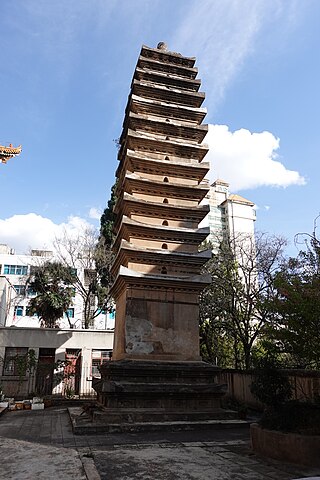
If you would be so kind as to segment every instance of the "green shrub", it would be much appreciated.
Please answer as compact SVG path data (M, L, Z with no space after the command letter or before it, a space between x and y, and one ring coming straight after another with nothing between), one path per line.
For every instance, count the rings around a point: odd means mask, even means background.
M268 407L275 408L291 398L292 396L292 388L288 377L281 372L279 362L273 357L267 356L269 357L264 357L259 360L258 365L254 372L254 379L250 387L252 394L261 402Z
M300 402L295 400L293 401L289 401L277 407L277 409L267 409L264 413L260 421L260 425L264 428L271 430L275 430L285 432L290 432L313 435L320 435L320 405L309 402Z

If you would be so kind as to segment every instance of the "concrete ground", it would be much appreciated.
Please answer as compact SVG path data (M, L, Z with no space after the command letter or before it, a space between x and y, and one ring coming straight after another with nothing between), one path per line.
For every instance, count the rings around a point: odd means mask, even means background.
M53 478L68 480L191 480L266 480L274 479L285 480L320 476L320 469L311 469L295 466L261 458L251 452L249 444L249 430L244 428L220 429L208 431L134 433L126 434L83 435L79 436L73 434L67 409L63 407L53 407L40 411L23 411L7 412L0 417L0 478L11 480L47 480Z

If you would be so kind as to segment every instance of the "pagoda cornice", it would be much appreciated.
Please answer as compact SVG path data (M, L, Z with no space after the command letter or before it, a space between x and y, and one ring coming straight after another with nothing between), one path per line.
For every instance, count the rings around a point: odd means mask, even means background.
M167 176L169 171L171 177L181 177L199 181L200 182L205 176L209 170L210 166L209 162L202 161L201 163L195 160L189 160L189 162L178 157L170 157L170 160L164 160L152 157L145 153L141 154L133 150L127 149L126 154L119 165L116 173L116 177L124 176L127 170L145 173L157 174Z
M126 112L132 111L139 114L153 115L171 119L171 118L180 119L184 121L189 121L200 125L207 113L206 107L196 108L188 106L181 106L169 102L151 99L131 94L127 107Z
M208 125L197 125L191 124L177 120L169 119L164 120L163 117L157 117L129 112L125 119L123 130L120 140L121 144L129 129L135 131L139 130L151 133L152 134L158 134L168 136L175 138L179 137L182 141L195 142L199 144L203 141L208 131Z
M179 142L174 139L167 139L156 135L139 133L132 130L128 129L126 139L122 144L118 156L119 161L125 153L125 149L129 149L139 151L148 151L161 154L196 159L200 162L202 160L209 150L208 145L204 144L196 144Z
M115 275L121 265L126 265L129 261L137 263L158 265L160 263L165 262L166 265L185 265L187 264L194 268L201 268L212 256L211 250L206 250L201 252L189 253L178 252L161 249L154 249L139 247L137 247L125 240L122 240L111 270L111 274Z
M168 275L156 275L144 274L133 270L123 266L121 266L109 293L116 299L120 293L124 291L125 288L133 287L147 289L171 289L185 291L196 292L198 293L203 290L205 286L211 284L211 279L210 275L196 275L188 277L178 277L176 276L172 277Z
M185 78L176 75L145 68L142 69L137 67L134 74L134 77L136 80L152 82L159 84L174 86L177 88L185 90L198 91L201 85L201 79L195 79Z
M206 239L210 232L209 227L194 229L179 227L174 227L151 224L146 224L132 219L122 215L122 220L118 230L116 238L113 245L113 250L117 252L122 238L130 242L130 238L135 238L157 240L183 244L198 245Z
M114 211L117 216L115 224L115 230L120 222L123 215L127 216L132 215L139 215L152 218L162 218L168 220L188 221L191 222L200 223L210 211L209 205L187 206L181 206L147 201L135 197L127 193L123 193L119 198L115 206Z
M172 64L186 67L190 68L194 67L196 59L195 57L186 57L177 52L173 52L168 50L161 50L157 48L152 48L145 45L142 45L140 56L143 56L147 58L156 60L166 64Z
M147 58L145 55L140 55L139 59L138 57L137 67L143 69L149 69L155 71L164 72L162 73L169 74L179 76L183 78L195 79L198 73L197 67L187 67L171 63L164 63L160 61L151 58Z
M154 195L163 197L184 199L188 200L192 200L200 202L207 194L209 190L207 184L201 184L192 186L170 182L157 181L144 178L132 173L132 174L127 173L121 183L121 187L117 187L116 196L117 196L123 191L131 194L135 192L143 193L149 195Z
M132 85L132 93L136 95L152 99L156 99L179 105L191 106L195 108L199 108L202 104L205 99L205 93L201 92L188 91L164 85L159 84L155 84L151 82L133 80Z

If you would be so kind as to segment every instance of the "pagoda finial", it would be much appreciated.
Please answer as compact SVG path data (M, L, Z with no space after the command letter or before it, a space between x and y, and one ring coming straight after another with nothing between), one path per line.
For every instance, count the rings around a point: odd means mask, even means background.
M168 47L166 43L164 42L159 42L157 46L157 49L164 51L168 51Z

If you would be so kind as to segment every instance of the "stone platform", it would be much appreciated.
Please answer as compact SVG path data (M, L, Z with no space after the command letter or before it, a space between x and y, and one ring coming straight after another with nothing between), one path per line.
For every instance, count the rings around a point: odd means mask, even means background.
M220 401L225 392L226 386L215 383L215 378L220 369L203 362L172 362L124 360L110 362L101 367L101 378L94 378L93 386L97 393L97 405L79 415L74 414L72 418L74 431L78 433L85 431L84 422L88 430L108 432L135 431L179 430L197 428L211 428L215 423L236 418L236 412L220 409ZM85 422L85 413L90 416Z

